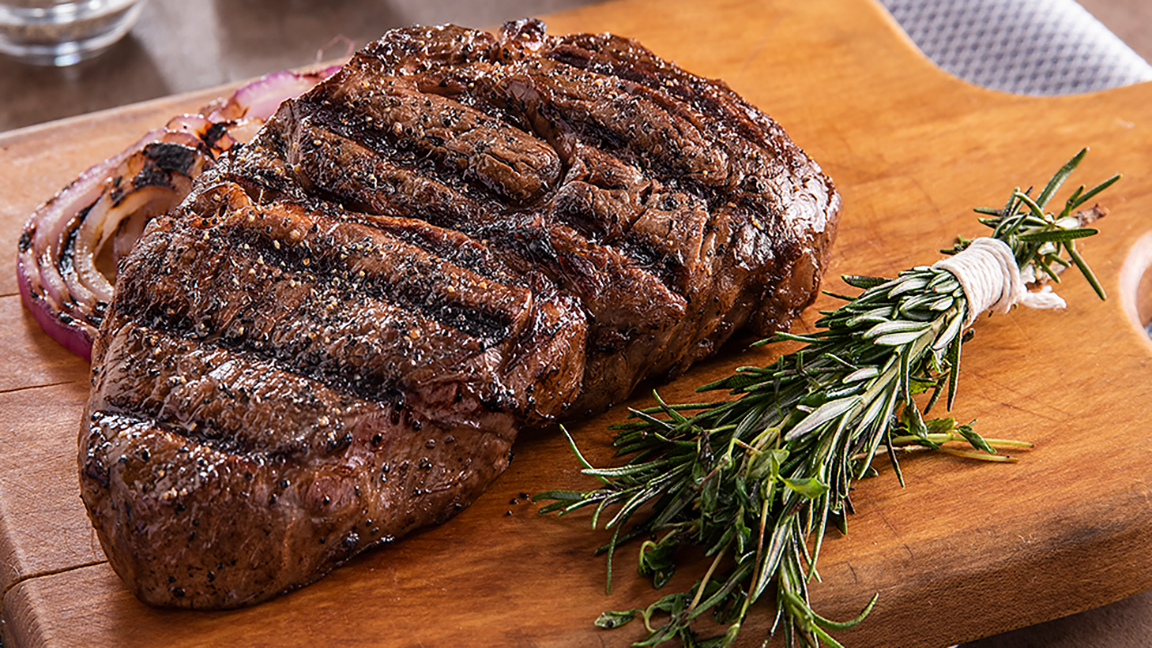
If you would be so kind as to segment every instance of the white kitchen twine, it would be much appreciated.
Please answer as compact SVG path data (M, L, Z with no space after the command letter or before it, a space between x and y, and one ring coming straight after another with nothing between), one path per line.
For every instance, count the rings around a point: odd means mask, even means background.
M981 237L972 241L966 249L954 256L940 260L933 267L944 269L954 275L961 285L968 302L968 312L964 326L970 326L981 313L991 310L1001 314L1006 313L1016 304L1039 309L1065 308L1066 302L1051 290L1051 286L1044 286L1040 292L1028 292L1010 247L1000 239Z

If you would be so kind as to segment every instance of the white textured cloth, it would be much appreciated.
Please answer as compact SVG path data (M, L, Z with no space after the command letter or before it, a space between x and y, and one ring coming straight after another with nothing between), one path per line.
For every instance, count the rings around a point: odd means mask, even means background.
M946 71L977 85L1002 91L1032 95L1055 95L1084 93L1152 80L1152 67L1074 0L880 0L925 55Z
M1066 303L1047 286L1037 292L1028 291L1020 272L1011 248L1001 240L983 236L972 241L966 249L954 256L940 260L933 266L951 272L960 283L968 302L968 309L965 325L970 326L980 314L990 310L997 313L1006 313L1016 304L1039 309L1064 308Z

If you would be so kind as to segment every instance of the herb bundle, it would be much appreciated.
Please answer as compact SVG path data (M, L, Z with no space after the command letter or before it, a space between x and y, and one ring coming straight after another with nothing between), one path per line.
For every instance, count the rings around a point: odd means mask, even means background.
M602 480L599 489L583 492L554 490L536 495L534 500L553 500L539 511L565 513L592 505L594 529L604 515L612 535L607 547L610 588L612 555L627 539L642 538L638 570L659 588L671 578L676 565L676 549L683 545L700 546L711 560L706 572L688 591L665 595L645 609L603 613L596 623L603 628L619 627L639 614L650 632L638 646L651 646L678 637L688 646L727 646L733 643L752 605L769 589L775 594L776 619L771 632L782 631L787 644L841 646L829 633L858 624L871 610L875 596L858 618L838 623L819 616L810 606L807 583L814 577L822 539L830 522L845 533L852 483L870 473L872 458L886 453L902 485L897 453L910 446L1002 461L993 446L1013 446L1014 442L989 440L951 418L925 418L943 394L950 410L955 399L965 327L988 305L974 305L955 273L937 266L907 269L893 279L846 275L845 282L863 292L836 309L823 312L815 333L799 335L784 332L762 342L795 341L805 346L764 367L742 367L725 379L700 387L697 391L727 390L734 400L668 405L656 394L657 407L631 411L630 420L614 427L618 455L631 457L621 468L594 468L568 438L586 473ZM993 238L1005 244L1025 280L1040 277L1059 282L1059 272L1074 264L1103 299L1102 287L1076 249L1076 240L1097 233L1087 225L1095 211L1077 212L1079 208L1120 178L1116 175L1090 190L1076 189L1056 215L1043 211L1047 203L1084 157L1086 148L1066 163L1035 197L1016 188L1003 209L977 209ZM694 619L708 612L729 629L723 635L701 640L691 628ZM965 440L973 449L959 450L942 444ZM962 238L950 254L961 253L973 242ZM643 519L625 532L634 514Z

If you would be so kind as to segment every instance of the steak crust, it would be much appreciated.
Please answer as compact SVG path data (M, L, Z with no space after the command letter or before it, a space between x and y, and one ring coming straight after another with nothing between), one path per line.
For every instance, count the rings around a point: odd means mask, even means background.
M141 600L157 606L228 608L252 604L312 582L365 548L390 542L419 526L441 523L472 502L504 469L518 430L601 410L627 396L643 378L677 376L744 327L761 336L784 328L813 299L836 228L840 202L832 183L775 122L719 82L694 76L625 38L608 35L549 36L537 20L508 23L498 35L452 26L393 30L359 52L333 77L283 106L254 139L200 177L179 210L153 221L119 270L116 292L93 351L93 387L80 437L79 467L83 499L112 567Z

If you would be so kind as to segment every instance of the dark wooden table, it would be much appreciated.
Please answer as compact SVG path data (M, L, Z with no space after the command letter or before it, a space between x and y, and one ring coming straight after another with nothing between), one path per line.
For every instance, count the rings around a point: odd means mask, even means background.
M272 71L309 65L319 60L340 58L374 39L387 29L412 24L436 24L451 22L471 26L490 26L531 15L540 15L588 4L589 0L334 0L314 4L303 0L203 0L195 2L176 0L148 0L138 23L128 36L101 56L70 68L56 69L25 65L0 56L0 132L20 127L252 78Z

